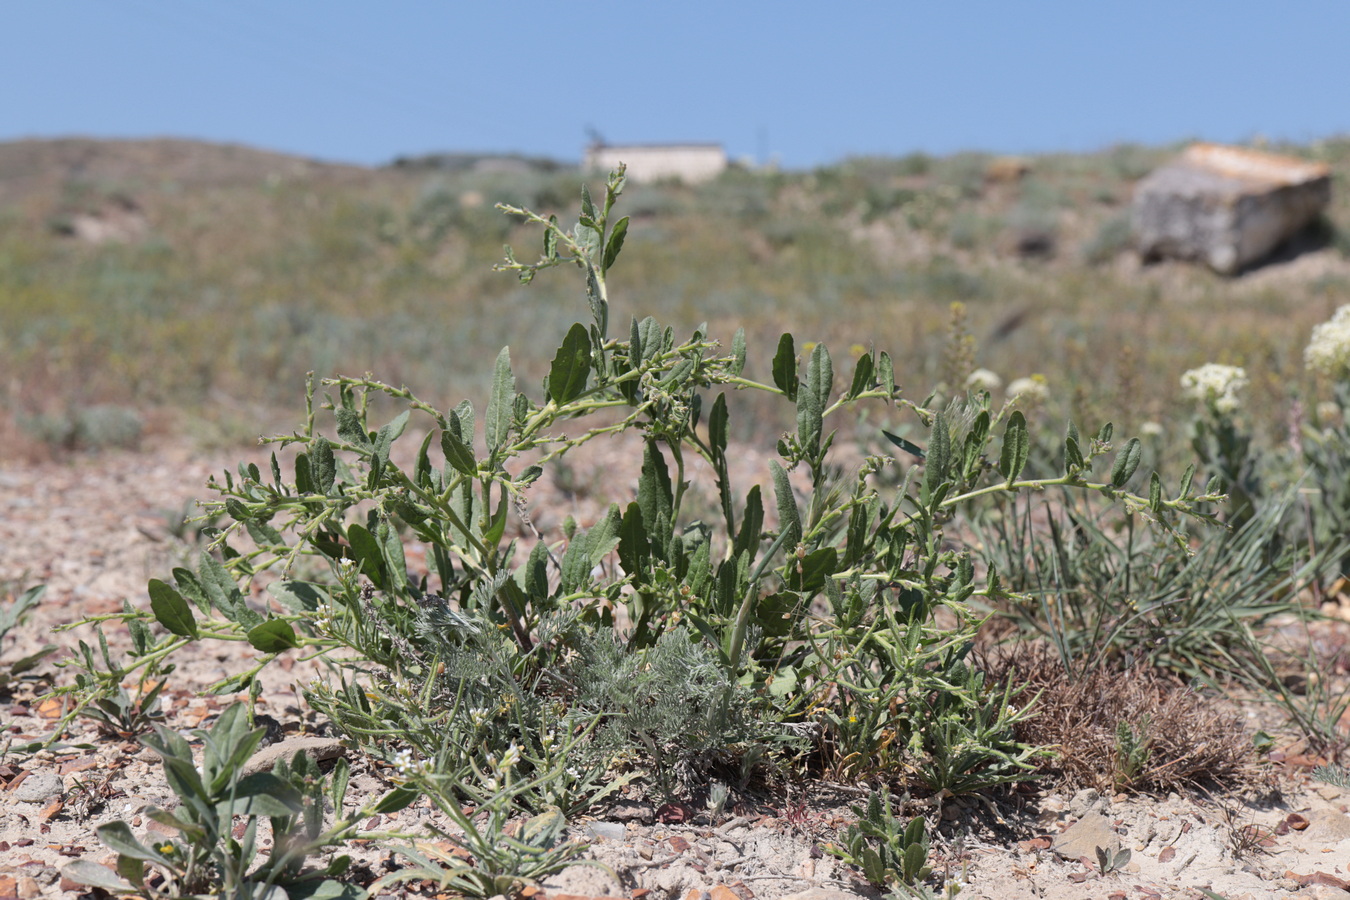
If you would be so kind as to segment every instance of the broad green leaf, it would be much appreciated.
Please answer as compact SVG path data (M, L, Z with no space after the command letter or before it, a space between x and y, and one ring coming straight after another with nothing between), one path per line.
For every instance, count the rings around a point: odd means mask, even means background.
M168 864L168 859L156 850L142 844L134 835L129 824L124 821L118 820L98 826L95 830L100 840L116 853L136 859L149 861L161 864Z
M650 553L650 545L645 527L643 523L641 510L637 502L630 502L621 520L619 534L618 554L620 563L626 573L630 575L636 575L646 570ZM567 580L567 560L565 556L563 565L565 584ZM589 574L589 554L587 554L586 565Z
M354 410L346 407L339 407L335 412L339 437L348 443L360 447L369 447L370 439L363 425L360 414Z
M638 341L637 348L633 352L633 359L644 363L650 360L665 348L665 335L663 329L654 317L646 316L637 326L635 333Z
M673 489L664 456L657 441L650 439L646 441L637 497L637 501L642 513L643 524L653 553L660 555L664 558L673 533Z
M349 526L347 535L353 559L357 562L362 573L380 590L387 589L383 556L379 543L371 533L361 525L354 524Z
M250 629L247 633L247 639L251 646L265 653L279 653L298 646L298 641L293 627L287 622L281 619L271 619Z
M1084 466L1084 459L1079 446L1078 442L1074 436L1067 436L1065 440L1064 452L1065 454L1065 464L1066 474L1072 472L1081 470Z
M495 456L504 445L508 437L512 421L515 392L515 379L512 373L508 347L503 347L496 360L491 394L485 415L485 436L489 453Z
M784 551L790 554L802 538L803 534L800 513L790 481L786 472L776 460L771 460L770 465L777 503L780 531L786 536L783 543Z
M278 816L294 815L303 809L303 798L295 788L272 772L259 772L240 779L230 792L233 796L233 802L221 804L222 809L228 808L231 815Z
M774 383L786 396L789 401L796 402L798 391L798 378L794 339L790 333L784 333L780 338L777 352L773 361L772 370Z
M1151 475L1150 481L1149 504L1151 511L1157 515L1161 515L1163 511L1162 498L1162 489L1161 478L1155 470Z
M581 188L581 214L585 219L594 220L598 215L590 194L588 186L584 182Z
M764 513L760 485L756 484L748 492L739 530L737 531L734 549L735 555L753 556L757 551L763 527Z
M283 606L295 613L311 613L317 611L322 605L332 602L325 587L316 583L301 581L287 580L270 582L267 587L268 592Z
M441 432L441 448L448 464L457 471L465 475L472 476L476 474L477 464L472 451L464 442L449 429Z
M1115 488L1123 487L1130 479L1136 471L1141 459L1142 451L1142 444L1138 437L1130 439L1118 454L1112 469L1111 478L1111 483Z
M604 253L602 269L607 272L613 265L622 249L627 233L629 222L629 217L625 216L616 223L611 231Z
M848 395L850 399L855 399L872 387L875 368L873 357L870 352L864 352L857 361Z
M591 565L590 556L591 535L588 529L572 534L572 540L567 542L567 549L563 553L562 569L559 573L560 586L565 594L581 590L590 582Z
M978 473L990 427L990 417L987 410L981 410L974 421L964 441L961 474L962 482L969 482Z
M304 453L298 453L295 460L295 480L296 490L301 494L315 493L316 489L312 476L312 466L308 455Z
M386 589L403 593L408 590L407 564L402 541L396 528L392 526L388 519L380 521L376 534L380 548L385 572L390 582Z
M208 553L201 554L199 572L201 588L213 607L231 621L240 625L247 629L263 621L263 616L248 607L242 594L224 566Z
M838 570L838 551L833 547L821 547L789 567L789 584L791 588L809 597L822 590L827 578Z
M588 329L580 323L575 323L571 327L552 361L548 383L548 392L550 399L559 404L570 402L584 391L591 372L592 350Z
M100 888L116 895L123 895L131 892L132 885L111 870L89 859L79 859L61 868L61 875L74 882Z
M387 814L397 812L407 807L421 796L420 792L410 787L397 787L379 801L371 811L375 814Z
M173 634L196 639L199 635L196 623L190 607L181 594L169 585L156 579L151 579L148 584L151 607L157 621Z
M195 823L177 817L170 811L150 806L145 813L148 818L179 831L187 839L191 841L203 840L207 837L205 829Z
M0 609L0 636L2 636L18 624L28 611L35 607L46 590L46 585L40 585L27 590L12 603Z
M1029 455L1029 436L1024 414L1019 410L1015 410L1011 415L1005 431L1000 457L999 470L1009 486L1020 476Z
M483 532L482 541L489 546L496 545L501 539L504 534L507 521L508 503L508 496L502 496L499 502L497 510L490 518L487 530Z
M8 665L9 676L18 676L35 668L48 656L60 648L54 644L44 644L40 649L33 653L21 657ZM160 682L161 687L166 682Z

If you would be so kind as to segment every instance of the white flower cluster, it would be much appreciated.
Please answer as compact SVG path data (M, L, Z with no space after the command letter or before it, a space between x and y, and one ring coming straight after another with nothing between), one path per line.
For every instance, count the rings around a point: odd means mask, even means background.
M1021 398L1025 401L1033 403L1042 403L1048 400L1049 396L1047 382L1044 376L1039 374L1035 374L1031 376L1018 378L1009 383L1006 394L1011 399Z
M1241 406L1238 395L1249 383L1245 370L1239 367L1210 363L1184 373L1180 379L1184 396L1204 404L1211 404L1219 413L1233 413Z
M1304 352L1304 359L1307 367L1326 375L1337 376L1350 373L1350 305L1340 306L1330 320L1314 327L1310 340Z
M978 368L969 374L965 382L965 387L970 390L991 392L1002 386L1002 379L995 373L988 369Z

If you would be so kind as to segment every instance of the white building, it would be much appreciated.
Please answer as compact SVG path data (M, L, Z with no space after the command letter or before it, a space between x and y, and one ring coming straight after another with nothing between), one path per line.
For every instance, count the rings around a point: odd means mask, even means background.
M726 150L719 144L690 143L686 144L638 144L620 145L592 144L586 151L584 167L591 172L609 172L622 163L626 164L628 178L636 183L657 181L663 179L677 179L690 184L714 179L728 167Z

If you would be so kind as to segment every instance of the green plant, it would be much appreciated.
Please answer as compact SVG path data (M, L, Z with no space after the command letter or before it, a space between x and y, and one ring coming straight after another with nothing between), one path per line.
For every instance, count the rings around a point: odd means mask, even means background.
M903 825L892 813L889 795L885 792L871 791L866 809L851 807L858 820L841 833L841 845L830 844L825 849L833 855L861 869L864 877L873 886L915 885L927 878L933 870L928 865L929 843L924 818L918 815Z
M1113 851L1108 848L1095 847L1095 853L1098 864L1099 874L1105 875L1122 869L1129 861L1132 855L1132 850L1125 848Z
M467 783L425 766L405 766L411 775L402 790L405 796L425 795L459 830L458 835L431 828L444 842L441 847L423 841L391 848L413 863L375 882L374 893L394 884L427 881L470 897L519 896L521 890L574 863L587 845L562 839L567 822L561 809L550 806L519 825L512 834L507 826L527 796L545 790L548 782L556 780L567 761L560 759L531 778L518 778L517 773L524 756L513 743L502 754L491 756L486 767ZM457 797L466 794L477 809L468 813ZM466 852L469 858L455 851L447 846Z
M1113 765L1116 790L1129 789L1147 769L1152 753L1149 716L1145 715L1136 727L1123 720L1117 724Z
M159 680L150 685L142 695L134 700L120 684L112 695L97 697L83 709L82 715L95 721L101 733L125 740L149 730L152 725L163 718L158 699L167 682Z
M1016 597L996 611L1024 633L1046 638L1055 648L1066 670L1079 676L1089 667L1140 659L1189 677L1213 678L1252 668L1254 657L1242 630L1259 626L1276 615L1303 612L1295 599L1308 585L1319 582L1345 546L1337 543L1312 550L1278 539L1280 526L1298 501L1298 493L1287 490L1234 531L1211 530L1181 543L1139 527L1132 515L1119 516L1112 508L1027 495L1007 506L978 516L970 523L987 564L996 567Z
M220 692L256 689L256 674L279 654L300 648L331 666L329 683L309 688L310 701L364 748L392 759L406 750L453 783L514 744L531 788L519 802L539 814L551 802L571 813L600 797L606 771L640 772L649 786L693 788L681 774L776 747L804 762L807 742L829 766L864 757L878 780L935 792L975 792L1030 775L1035 750L1016 741L1015 690L990 685L968 656L983 618L971 605L1006 599L996 568L978 582L973 561L957 540L959 514L996 496L1061 487L1100 495L1181 538L1177 519L1200 514L1188 480L1169 498L1155 474L1146 497L1127 489L1142 459L1137 438L1114 449L1109 424L1088 442L1069 432L1062 476L1026 478L1031 441L1025 414L1013 404L991 409L987 394L916 403L901 396L890 355L861 347L841 374L826 346L781 334L762 381L749 375L750 350L743 330L724 349L700 326L686 340L648 316L611 338L610 277L627 240L629 220L613 213L626 179L613 173L599 203L584 189L575 225L516 206L504 210L544 233L538 260L522 263L509 248L502 267L526 284L551 267L576 268L592 315L567 329L537 390L521 388L508 347L495 358L486 404L440 410L405 387L344 375L309 384L304 426L270 443L297 451L283 475L282 453L215 478L205 515L223 517L197 567L149 584L150 609L119 614L133 632L132 660L76 687L94 693L136 670L144 675L194 640L245 642L265 655L213 687ZM563 458L617 435L635 440L635 487L585 528L569 520L551 534L538 531L528 509L531 486ZM764 484L733 479L731 423L743 392L771 398L791 413ZM891 404L915 421L909 437L890 436L902 459L870 453L848 471L834 453L835 422L863 403ZM572 735L570 755L587 763L580 775L556 775L548 734ZM410 573L406 545L420 543L427 570ZM251 587L265 577L272 603L250 605ZM964 358L948 366L964 382ZM652 702L633 705L633 690Z
M16 597L7 590L9 600L0 610L0 642L13 629L24 621L29 613L40 601L46 589L45 585L40 585L28 589ZM5 689L19 676L34 669L48 656L58 648L53 644L44 644L39 650L7 664L4 669L0 669L0 689Z
M243 775L242 768L262 740L264 729L249 730L244 705L231 704L209 731L196 731L204 746L201 767L196 766L190 744L177 733L159 726L141 742L161 755L167 781L181 802L175 810L150 808L148 817L178 833L176 838L141 841L125 821L112 821L95 829L101 841L119 855L114 872L89 861L78 861L64 868L68 878L116 893L168 898L189 896L266 897L365 897L366 891L337 880L351 861L342 855L316 870L305 869L307 858L356 834L358 821L380 811L390 811L413 798L395 793L351 815L342 817L347 781L345 760L327 780L301 751L289 763L279 762L274 771ZM271 853L261 854L259 828L265 819L271 830ZM332 807L339 820L326 831L323 827L325 802ZM237 837L233 823L240 817L246 823Z

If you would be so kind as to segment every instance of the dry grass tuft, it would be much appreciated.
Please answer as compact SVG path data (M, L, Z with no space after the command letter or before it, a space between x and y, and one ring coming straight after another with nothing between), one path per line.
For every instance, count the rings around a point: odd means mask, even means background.
M1149 793L1205 787L1232 788L1259 779L1251 739L1237 715L1215 712L1213 698L1202 696L1168 672L1152 668L1113 669L1102 666L1073 681L1051 648L1043 644L1022 643L985 649L981 662L992 679L1026 686L1025 698L1040 694L1035 715L1018 726L1018 739L1034 744L1052 746L1056 752L1045 764L1046 774L1058 778L1062 787Z

